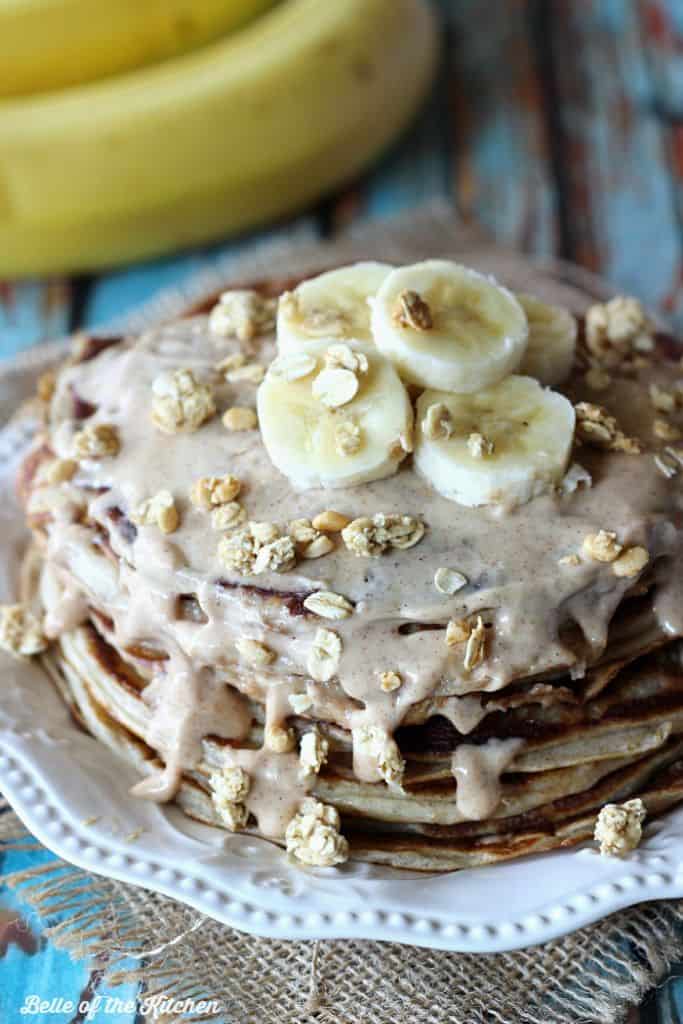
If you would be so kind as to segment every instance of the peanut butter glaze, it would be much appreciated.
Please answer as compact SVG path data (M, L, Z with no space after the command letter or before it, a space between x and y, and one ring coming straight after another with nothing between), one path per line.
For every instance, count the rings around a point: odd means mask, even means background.
M413 472L409 456L394 477L352 489L295 491L270 463L257 430L228 432L219 414L232 405L255 406L255 385L225 383L215 365L240 347L236 341L211 336L202 316L150 332L135 343L105 348L97 357L62 371L53 401L50 443L57 455L69 458L84 404L95 409L88 422L114 424L120 437L120 453L114 457L83 460L73 482L37 492L48 506L52 490L87 504L86 526L63 514L51 521L44 568L51 585L43 588L50 629L56 634L91 604L113 620L112 637L120 649L147 644L168 654L143 696L153 712L149 740L166 761L163 777L145 781L137 791L158 800L172 797L183 769L192 768L199 758L201 737L210 731L240 744L252 724L243 694L264 704L269 727L286 722L289 694L310 694L310 718L334 722L357 733L364 726L378 726L391 735L415 703L432 698L498 691L517 679L568 672L577 678L604 653L611 617L637 580L615 576L609 565L584 558L579 565L559 565L561 557L580 552L585 537L601 529L615 531L620 543L647 547L654 611L661 629L672 637L683 634L681 474L666 478L652 457L665 444L655 439L648 383L670 387L679 368L663 363L629 378L615 375L608 391L592 394L578 372L564 391L572 400L602 403L617 419L622 430L644 442L643 455L628 455L577 447L573 457L592 475L592 486L541 497L520 508L468 509L443 499ZM248 520L272 522L286 532L287 522L333 508L351 518L383 512L413 515L425 522L426 534L417 546L372 558L355 557L336 534L336 550L320 559L300 562L291 571L247 577L231 575L216 557L221 533L212 529L210 514L191 505L188 491L199 476L238 476ZM297 771L297 755L233 751L232 759L258 775L249 806L268 835L281 835L294 806L309 787ZM183 366L213 388L218 414L194 433L162 434L149 419L154 379ZM469 779L460 810L474 817L490 813L497 785L494 761L503 770L510 758L477 756L469 749L458 758L458 771ZM487 627L485 657L471 672L463 668L463 648L446 645L445 628L450 619L481 615ZM314 636L319 627L330 628L343 640L339 670L329 684L312 683L305 665ZM170 490L180 513L180 528L166 537L156 526L130 525L137 506L161 490ZM347 619L330 622L303 610L302 599L320 589L346 596L356 608ZM270 665L256 669L242 662L234 643L242 637L261 641L277 656ZM475 698L453 706L448 717L463 734L475 727L481 715ZM433 575L442 566L465 574L469 584L450 598L436 590ZM370 758L357 756L355 769L362 781L377 782L382 776ZM391 693L379 688L380 673L398 671L403 684ZM202 615L184 617L179 604L188 594L195 597ZM255 356L265 366L275 354L273 339L264 339ZM275 793L279 765L293 797L284 801ZM115 557L106 556L96 529L99 524Z

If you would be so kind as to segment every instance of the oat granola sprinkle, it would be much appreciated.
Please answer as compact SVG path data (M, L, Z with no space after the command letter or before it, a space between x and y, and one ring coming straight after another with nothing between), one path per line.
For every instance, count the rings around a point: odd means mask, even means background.
M405 761L401 756L397 743L383 728L373 725L364 725L353 732L354 750L357 746L360 752L376 761L378 772L388 785L400 788L405 770Z
M360 427L351 420L341 421L336 427L334 435L335 449L338 455L343 457L356 455L359 452L363 444L363 433Z
M279 355L270 365L268 373L282 378L289 383L309 376L316 368L318 364L313 356L305 352L292 352Z
M312 522L312 526L317 530L324 532L340 532L351 522L350 518L340 513L333 510L325 510L313 518Z
M607 563L614 562L619 556L623 549L622 545L618 543L616 533L601 529L595 534L590 534L585 537L583 543L583 550L592 560Z
M249 363L233 369L225 373L225 380L229 383L250 383L258 385L263 381L266 370L261 364L255 363Z
M639 845L642 835L642 825L647 813L643 802L639 797L620 804L608 804L603 807L597 817L594 834L595 841L600 844L600 854L604 856L623 856L633 850Z
M216 410L212 392L209 387L198 380L191 369L181 368L170 374L162 374L153 381L152 387L153 395L151 417L156 427L164 433L194 432L205 422L213 417Z
M433 317L429 306L419 293L413 290L404 290L398 297L397 305L394 314L394 320L401 326L422 332L431 330L433 326Z
M222 422L225 428L232 432L249 431L255 429L258 423L257 414L253 408L234 406L225 411L222 417Z
M485 651L486 636L485 627L481 616L477 616L475 623L471 627L467 641L464 659L464 667L466 671L470 671L483 660Z
M367 357L364 353L353 350L348 344L340 343L336 343L327 348L324 358L326 367L331 368L339 368L348 370L355 374L361 375L367 373L369 368L369 363Z
M653 423L653 432L657 438L666 441L675 441L681 439L681 431L677 426L662 418L656 418Z
M354 607L344 596L328 591L318 591L305 598L303 604L306 609L319 617L335 620L339 620L347 618L353 614Z
M13 604L0 605L0 649L20 660L27 659L47 649L48 643L39 621L25 605L17 603Z
M455 570L445 567L443 567L436 570L434 578L434 584L436 588L440 593L448 595L453 595L467 585L468 581L467 577L463 574Z
M42 484L51 485L57 485L71 480L78 469L78 461L68 458L55 458L41 466L38 476L38 482Z
M113 425L104 423L88 424L74 435L73 441L74 447L74 453L77 458L99 458L116 456L120 450L120 442L117 428Z
M284 536L262 545L257 552L253 570L256 575L265 572L285 572L293 568L296 563L296 551L292 537Z
M279 725L267 724L264 730L264 743L267 748L275 753L282 754L288 753L294 750L296 746L296 735L293 729Z
M300 741L299 762L303 773L307 775L317 775L327 761L329 750L329 743L327 739L321 736L318 730L315 728L303 734Z
M313 866L329 867L342 863L348 859L349 849L347 840L339 833L340 819L337 810L333 807L319 802L312 798L307 798L302 801L298 812L288 824L285 835L286 847L288 854L302 863Z
M640 442L636 439L627 437L618 427L616 419L608 413L606 409L601 406L586 402L580 402L575 405L576 421L576 436L578 440L600 449L623 452L627 454L639 454L643 451Z
M157 526L165 535L176 531L180 522L180 517L172 493L167 490L163 490L139 505L131 517L136 524Z
M329 409L342 407L352 401L358 392L359 384L357 375L350 370L339 367L333 367L322 370L314 380L312 384L312 396Z
M308 656L307 667L310 676L317 682L328 682L334 675L338 669L341 657L342 645L341 640L337 634L328 629L318 627Z
M215 792L225 799L234 802L244 802L249 794L251 783L250 777L243 767L227 765L221 771L212 774L213 781L212 786Z
M422 423L422 429L424 436L431 440L442 439L448 439L453 435L455 428L454 422L449 408L443 403L433 403L428 408Z
M241 481L231 474L227 474L222 477L213 476L201 477L196 480L192 486L190 493L190 500L195 507L206 510L210 510L218 506L231 502L240 495L242 486Z
M587 310L585 322L586 346L593 357L606 367L616 367L627 357L634 352L650 351L653 345L652 328L640 302L636 298L625 296L617 296L606 303L595 304Z
M335 550L335 545L329 536L321 534L309 543L302 547L300 554L303 559L308 560L316 559L324 556Z
M234 337L243 342L249 342L259 335L267 333L274 329L277 304L276 300L264 297L254 290L248 289L233 289L222 293L218 302L209 315L209 330L212 334L222 337Z
M391 670L380 672L379 681L381 690L386 693L393 692L401 687L402 683L402 677L397 671Z
M669 413L675 411L677 402L675 395L654 383L649 384L649 394L651 403L656 410L660 412Z
M245 528L231 533L221 539L218 549L219 560L228 569L243 576L256 575L266 571L283 572L293 567L296 561L296 550L291 537L281 537L278 528L269 523L249 522Z
M314 527L309 519L303 518L290 522L288 526L288 533L296 544L297 553L304 559L314 559L322 557L334 550L334 542L322 532Z
M253 667L264 667L273 663L276 658L276 654L268 646L261 642L250 638L239 638L234 644L242 660L247 664Z
M484 458L494 453L494 443L479 432L473 432L468 435L467 445L470 455L475 458Z
M361 517L350 522L342 531L342 538L348 550L359 557L377 557L390 548L405 549L412 547L421 540L425 532L424 524L414 516L378 513L371 517Z
M292 694L288 695L288 700L293 712L297 715L302 715L313 708L314 702L311 696L306 693L304 694Z
M633 546L624 550L616 560L612 562L612 571L618 577L623 577L632 578L638 575L647 565L650 559L647 549L641 546Z
M245 827L250 813L244 803L234 798L232 794L239 789L227 774L230 768L212 772L209 778L209 783L213 805L223 825L230 831L234 832Z
M214 530L221 531L229 531L243 524L246 520L247 515L246 511L240 502L232 501L215 507L211 513L211 525Z

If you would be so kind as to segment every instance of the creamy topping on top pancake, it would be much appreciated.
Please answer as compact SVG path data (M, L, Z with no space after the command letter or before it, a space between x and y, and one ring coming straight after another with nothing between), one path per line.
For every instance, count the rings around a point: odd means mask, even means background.
M627 377L614 370L609 387L597 393L586 386L584 369L558 388L574 402L599 402L616 419L621 432L642 442L642 454L600 450L582 443L572 456L591 477L515 507L467 508L441 496L415 472L409 456L393 476L356 487L297 491L272 465L257 429L227 428L221 420L226 409L255 409L258 374L225 373L216 367L244 349L236 339L212 334L204 316L168 325L62 371L52 401L48 443L57 457L72 458L80 443L80 464L72 480L35 489L28 509L37 517L50 513L42 594L47 608L46 628L55 634L85 613L77 593L111 620L109 634L120 649L148 647L165 656L144 696L153 711L150 741L166 758L164 777L143 784L141 791L162 800L172 795L182 770L196 763L201 736L212 732L240 742L249 730L250 716L241 692L266 706L266 746L297 705L288 698L308 696L307 716L335 722L353 732L355 775L367 782L400 778L390 737L414 705L427 699L501 690L516 680L568 671L577 678L604 653L611 619L623 599L647 580L658 625L672 637L683 634L681 542L681 474L664 472L655 457L669 442L657 437L658 411L650 385L670 389L679 368L661 359ZM191 501L190 492L200 478L228 475L240 482L238 499L248 522L274 524L285 538L290 523L333 509L351 520L380 513L412 517L426 526L422 540L405 550L392 547L376 557L358 557L332 532L333 550L316 559L301 558L289 569L267 561L256 576L227 570L217 551L227 529L213 527L212 512ZM263 830L279 835L310 785L297 767L297 753L285 749L260 756L234 751L233 762L266 775L256 786L253 810ZM210 390L217 414L204 407L190 432L161 430L153 401L177 369L191 370L196 382ZM490 814L494 761L503 769L506 758L465 753L459 755L457 769L464 776L476 759L480 790L470 777L462 804ZM605 530L623 550L645 548L650 560L633 575L618 575L610 561L586 555L585 542ZM178 527L167 533L138 510L161 492L169 492L178 515ZM306 598L321 592L346 599L343 616L317 615ZM249 361L266 367L276 354L272 336L249 342ZM266 798L278 757L287 777L287 793ZM479 710L463 703L452 719L465 731L478 723ZM466 579L455 588L435 586L435 575L446 566ZM453 643L453 624L464 621L471 632ZM480 619L478 648L472 653L469 635ZM329 670L311 671L312 650ZM676 408L666 413L671 424L681 421Z

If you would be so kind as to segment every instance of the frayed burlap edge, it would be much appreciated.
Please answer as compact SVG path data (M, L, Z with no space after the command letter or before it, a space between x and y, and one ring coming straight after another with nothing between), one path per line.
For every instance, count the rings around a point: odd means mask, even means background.
M674 960L683 956L683 902L651 903L620 912L592 926L540 947L507 954L483 955L446 953L393 944L364 941L285 942L246 935L220 924L167 897L87 873L57 858L46 864L5 875L0 880L36 911L44 926L44 935L58 948L97 967L105 984L144 982L145 996L181 1000L216 1000L218 1013L171 1015L164 1020L223 1021L227 1024L435 1024L593 1024L615 1024L666 974ZM8 810L0 816L0 842L5 852L40 849L14 813Z

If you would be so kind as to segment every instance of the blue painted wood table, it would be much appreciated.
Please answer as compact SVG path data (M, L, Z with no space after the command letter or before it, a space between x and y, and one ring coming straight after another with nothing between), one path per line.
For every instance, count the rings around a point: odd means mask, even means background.
M500 241L541 257L561 256L603 274L622 290L635 295L683 326L683 0L437 0L444 41L442 67L430 100L412 129L369 173L303 215L266 232L97 276L0 284L0 356L5 357L76 328L93 328L142 304L162 288L179 284L199 269L244 252L267 237L333 237L356 222L386 218L435 196L451 201L465 220L482 224ZM30 992L77 1001L81 992L97 989L98 978L41 938L38 922L31 919L32 933L12 929L13 898L6 891L0 895L0 1017L9 1024L27 1019L16 1010ZM683 981L680 968L632 1014L631 1021L683 1022ZM50 857L46 851L7 854L1 868L8 871ZM109 1024L133 1024L135 1013L107 1014ZM48 1018L60 1022L78 1018L66 1012ZM118 991L123 1003L135 993Z

